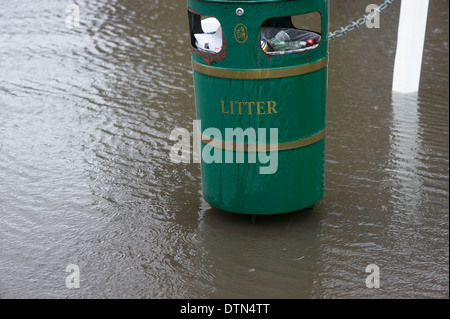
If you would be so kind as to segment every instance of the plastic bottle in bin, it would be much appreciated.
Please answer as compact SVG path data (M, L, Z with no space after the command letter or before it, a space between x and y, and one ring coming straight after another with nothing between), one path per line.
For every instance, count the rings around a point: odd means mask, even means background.
M264 52L272 54L282 54L289 51L301 52L309 47L316 45L321 40L316 39L318 35L312 32L303 30L295 29L289 29L279 30L274 34L274 28L269 27L264 29L265 35L261 31L261 46ZM271 34L270 40L266 39L268 34Z
M302 49L308 47L307 42L303 41L289 41L291 42L283 41L272 41L272 45L274 49L274 51L286 51Z

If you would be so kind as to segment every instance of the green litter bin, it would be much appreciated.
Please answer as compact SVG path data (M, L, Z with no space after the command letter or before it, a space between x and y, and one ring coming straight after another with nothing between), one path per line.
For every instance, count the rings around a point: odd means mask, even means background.
M194 134L199 140L203 193L205 200L214 207L227 211L244 214L277 214L295 211L310 207L322 199L324 191L328 45L328 0L188 0L188 13L189 19L198 132ZM309 33L294 26L291 17L304 15L314 12L320 17L321 32ZM274 48L285 42L298 47L278 51ZM311 39L291 40L309 34L314 34ZM289 39L283 38L287 32Z

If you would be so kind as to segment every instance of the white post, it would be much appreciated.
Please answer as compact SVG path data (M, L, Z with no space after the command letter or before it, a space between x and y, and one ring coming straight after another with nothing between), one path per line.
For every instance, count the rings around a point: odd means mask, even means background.
M417 92L419 88L425 37L429 3L429 0L402 0L401 5L397 45L397 50L395 62L393 82L393 90L402 93L406 93Z

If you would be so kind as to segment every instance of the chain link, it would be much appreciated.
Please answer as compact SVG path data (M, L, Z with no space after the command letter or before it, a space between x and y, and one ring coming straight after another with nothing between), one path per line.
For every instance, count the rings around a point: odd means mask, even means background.
M365 15L359 19L355 22L352 21L352 23L345 27L342 27L338 30L329 33L329 40L333 40L340 37L345 35L349 32L359 28L359 27L363 25L368 21L372 20L377 14L379 14L387 8L390 4L394 2L394 0L386 0L385 2L375 9L366 15Z

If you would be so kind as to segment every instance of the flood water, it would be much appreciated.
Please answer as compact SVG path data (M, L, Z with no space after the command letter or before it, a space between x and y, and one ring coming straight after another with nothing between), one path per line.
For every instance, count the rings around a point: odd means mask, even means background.
M0 1L0 298L449 298L449 1L431 1L423 64L421 88L418 94L402 95L391 92L400 1L396 2L381 15L381 29L362 28L330 43L327 152L325 197L313 209L277 216L258 217L253 224L250 217L218 211L202 200L199 164L175 164L170 161L169 152L174 143L169 137L175 127L191 129L195 114L194 88L190 60L186 1L134 0L79 0L80 25L70 29L66 24L68 1L47 0L35 1ZM370 1L331 0L331 29L337 29L362 15ZM80 289L66 288L66 267L74 263L80 268ZM376 264L380 270L380 289L366 288L366 266Z

